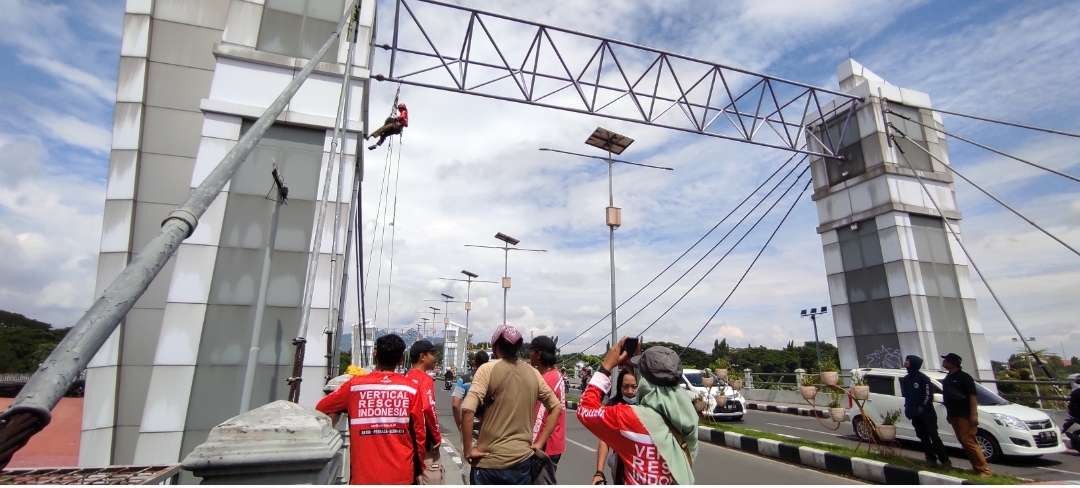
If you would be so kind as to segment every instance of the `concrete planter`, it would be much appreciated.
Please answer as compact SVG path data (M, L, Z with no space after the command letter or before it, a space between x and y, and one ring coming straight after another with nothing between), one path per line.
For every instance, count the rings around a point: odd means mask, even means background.
M715 378L711 376L703 376L702 379L702 385L707 389L711 388L715 386L716 382Z
M869 387L866 385L856 385L851 387L851 394L853 398L857 400L864 401L868 399L869 393Z
M735 390L741 390L743 387L743 380L739 379L734 379L736 380L731 380L731 387Z
M716 369L715 371L715 375L720 378L726 380L728 377L728 369Z
M800 392L802 396L805 400L812 400L816 397L817 393L817 386L800 386Z
M846 412L844 408L838 407L833 407L829 409L831 419L836 422L843 422L846 418Z
M725 395L715 395L714 400L715 398L717 406L722 406L726 404L727 400L727 396Z
M828 371L820 373L820 378L823 383L828 386L836 386L839 380L839 373L834 371Z

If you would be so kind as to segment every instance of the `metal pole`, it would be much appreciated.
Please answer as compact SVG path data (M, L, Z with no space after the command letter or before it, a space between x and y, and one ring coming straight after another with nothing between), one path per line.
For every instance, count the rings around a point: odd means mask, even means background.
M615 243L614 245L615 230L616 226L611 222L609 222L609 244L610 266L611 326L611 344L617 344L617 324L616 313L617 311L616 296ZM613 199L613 167L614 163L611 159L611 152L609 149L608 154L609 208L614 208Z
M501 244L503 248L502 253L502 323L503 325L507 324L507 293L510 292L510 287L506 285L510 272L510 242L505 242Z
M813 325L815 341L815 350L818 368L820 369L822 364L821 360L820 351L820 343L816 321L816 315L812 314L810 317L812 321Z
M219 194L312 72L344 28L347 18L342 18L337 27L316 54L290 82L203 182L191 192L187 201L170 213L163 223L161 232L137 253L127 267L116 277L41 365L7 410L0 417L0 467L6 466L11 456L34 434L48 424L51 410L123 319L167 262L175 253L181 242L192 234L198 224L198 219Z
M469 336L469 320L471 308L471 287L472 277L468 275L467 286L467 293L465 311L466 315L465 322L465 339L464 343L465 345L465 349L464 354L467 359Z
M1027 361L1036 393L1037 401L1038 408L1043 408L1043 404L1040 391L1032 361L1031 355L1029 353L1027 356Z
M252 393L257 359L260 349L260 338L272 261L272 256L275 245L281 207L285 204L288 190L281 181L277 169L275 167L272 172L275 187L278 194L273 207L267 245L264 252L258 292L255 308L249 352L245 369L240 408L239 412L247 412L250 408L250 398Z
M356 44L359 15L359 4L349 16L353 19L347 38L349 45L347 52L346 69L343 79L343 88L345 92L343 105L340 109L342 114L339 152L338 157L339 166L338 171L331 258L331 298L333 294L334 277L336 272L338 232L341 214L341 197L343 190L346 155L347 130L349 119L349 109L351 102L351 75ZM360 180L356 175L359 169L359 164L354 162L354 176L348 209L346 241L338 301L335 313L331 313L328 319L334 322L327 324L328 343L332 346L327 358L326 382L336 376L339 368L339 360L340 338L344 320L344 310L347 294L348 270L352 245L353 215ZM356 153L362 153L357 142ZM332 143L332 151L337 142L335 139ZM367 96L369 91L365 90L362 95Z

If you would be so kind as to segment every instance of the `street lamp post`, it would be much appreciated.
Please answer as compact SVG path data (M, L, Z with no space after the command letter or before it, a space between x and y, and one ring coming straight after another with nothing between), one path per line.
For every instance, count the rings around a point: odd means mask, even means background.
M466 276L466 279L446 278L441 278L439 279L450 281L462 281L467 283L467 292L466 301L464 302L465 314L465 351L468 352L469 332L470 314L472 306L471 301L471 286L473 282L482 283L495 284L495 281L481 280L477 280L478 274L465 270L461 270L461 273Z
M1032 357L1031 353L1026 353L1026 361L1029 367L1036 395L1037 404L1040 409L1043 408L1043 404L1040 391L1032 361ZM1034 337L1026 338L1027 342L1035 342L1036 338ZM1021 342L1017 337L1011 338L1012 342Z
M503 242L503 246L496 246L465 244L466 247L488 248L493 249L499 249L504 251L504 274L501 279L501 283L503 290L503 318L502 322L505 326L507 322L507 301L508 291L511 286L511 279L508 275L508 256L510 251L548 252L544 249L529 249L516 247L520 240L500 232L495 234L495 238Z
M817 365L820 370L822 363L820 353L820 343L816 321L816 316L828 313L828 306L823 306L819 308L812 308L808 311L805 309L801 310L800 316L804 317L808 317L811 319L813 326L815 342L815 349Z
M609 230L610 286L611 316L611 344L615 344L617 340L617 317L615 247L615 229L621 226L621 208L614 206L613 193L613 168L615 163L620 163L666 170L671 172L672 168L663 167L614 159L612 155L620 155L634 140L628 137L603 128L598 127L587 139L585 143L607 152L605 160L608 168L607 174L608 178L609 203L605 210L605 220ZM547 148L540 148L540 150L572 155L602 159L600 157Z

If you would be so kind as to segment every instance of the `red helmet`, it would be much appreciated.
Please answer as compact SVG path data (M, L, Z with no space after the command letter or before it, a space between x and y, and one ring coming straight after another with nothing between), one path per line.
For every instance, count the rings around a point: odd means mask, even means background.
M406 105L403 103L399 103L397 106L397 108L403 110L407 109Z

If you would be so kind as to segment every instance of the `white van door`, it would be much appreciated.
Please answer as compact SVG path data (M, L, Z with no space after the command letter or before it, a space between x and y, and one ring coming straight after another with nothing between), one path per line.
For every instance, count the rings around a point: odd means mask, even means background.
M873 409L867 409L867 413L876 425L881 425L885 416L892 411L903 410L903 399L900 395L900 391L896 377L891 376L867 374L865 378L870 391L873 405ZM914 437L913 428L910 423L902 414L897 423L897 435L903 437Z

